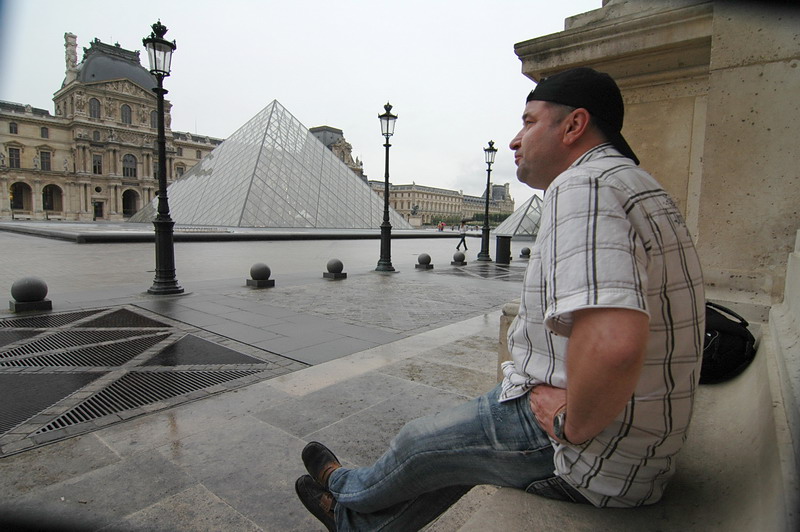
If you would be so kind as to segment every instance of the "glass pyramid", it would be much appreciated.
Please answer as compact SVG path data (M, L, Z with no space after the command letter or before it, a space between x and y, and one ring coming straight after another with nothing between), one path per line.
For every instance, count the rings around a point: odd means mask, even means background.
M540 219L542 207L542 200L538 195L534 195L521 206L510 216L499 225L493 231L496 236L509 236L513 238L536 240L540 224Z
M330 151L275 99L167 189L171 216L177 224L237 227L366 229L379 227L383 220L383 200ZM149 222L156 216L157 198L130 218L130 222ZM394 210L390 208L390 223L396 229L411 229L410 225Z

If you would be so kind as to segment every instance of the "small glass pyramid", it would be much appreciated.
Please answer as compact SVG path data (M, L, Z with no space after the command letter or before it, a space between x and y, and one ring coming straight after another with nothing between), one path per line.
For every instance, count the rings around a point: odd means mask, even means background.
M167 189L171 218L179 225L194 225L263 228L308 228L353 229L378 228L383 221L383 200L313 135L275 99ZM156 216L157 198L131 217L130 222L150 222ZM390 208L390 223L396 229L411 229L410 225L394 210Z
M536 240L540 224L540 219L542 207L542 200L538 195L534 195L517 209L505 220L494 229L493 233L497 236L508 236L514 238Z

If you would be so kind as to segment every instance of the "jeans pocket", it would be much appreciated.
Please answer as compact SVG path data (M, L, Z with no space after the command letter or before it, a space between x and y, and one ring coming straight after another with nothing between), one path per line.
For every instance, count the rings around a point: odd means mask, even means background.
M551 499L572 502L582 504L589 504L589 501L578 491L560 477L555 476L535 481L528 485L525 491L529 493Z

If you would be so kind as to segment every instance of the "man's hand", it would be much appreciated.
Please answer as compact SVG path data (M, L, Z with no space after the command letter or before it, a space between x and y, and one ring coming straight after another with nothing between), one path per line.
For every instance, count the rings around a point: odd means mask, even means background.
M529 400L531 409L539 424L551 438L556 439L553 429L553 420L557 412L566 406L567 398L567 392L565 389L553 387L545 384L540 384L531 389L529 396Z

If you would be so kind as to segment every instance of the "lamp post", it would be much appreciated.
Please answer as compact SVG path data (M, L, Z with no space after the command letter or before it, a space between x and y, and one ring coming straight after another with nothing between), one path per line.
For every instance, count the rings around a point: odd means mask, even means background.
M159 184L157 216L154 221L156 247L155 252L156 267L153 285L148 289L148 293L160 295L180 294L184 291L175 277L173 230L174 223L170 217L167 195L166 170L166 152L164 96L167 92L163 87L163 79L170 75L171 58L177 44L163 39L167 29L159 21L151 26L153 31L149 37L143 39L143 43L147 50L150 64L150 73L157 78L157 87L152 89L157 94L158 134L158 180Z
M485 156L485 160L487 164L487 178L485 198L485 208L484 223L482 233L481 250L477 257L477 261L482 261L491 262L492 260L489 254L489 235L490 231L489 224L489 204L491 189L490 180L491 170L491 166L494 162L497 150L494 146L494 142L490 140L487 148L484 148Z
M388 140L393 134L397 116L391 113L392 105L388 103L384 105L385 113L378 116L380 120L382 133L386 141L384 145L386 150L385 159L384 213L381 228L381 246L380 257L375 271L385 271L392 272L396 269L392 266L391 259L391 225L389 219L389 149L391 145Z

